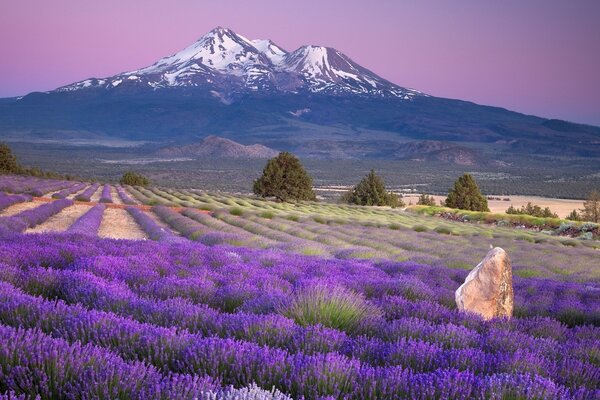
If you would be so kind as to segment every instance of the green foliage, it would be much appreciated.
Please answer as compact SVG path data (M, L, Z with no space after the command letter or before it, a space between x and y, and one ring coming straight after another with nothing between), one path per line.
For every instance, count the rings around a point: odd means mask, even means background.
M320 324L327 327L343 330L347 332L355 331L358 327L368 321L381 315L381 312L361 295L340 286L333 286L319 284L301 289L282 311L284 315L294 320L299 324L304 326Z
M20 172L21 168L17 162L16 157L12 153L12 151L8 145L4 143L0 143L0 173L11 173L15 174Z
M576 209L575 209L565 218L568 220L577 221L581 221L582 219L581 215L578 213Z
M465 174L456 180L454 187L450 190L447 198L445 204L448 207L474 211L489 211L487 200L481 193L473 177L469 174Z
M362 179L356 186L342 196L342 201L346 203L353 204L371 206L378 206L403 207L404 203L398 195L386 191L384 181L380 177L376 175L374 170L371 170L369 174Z
M539 205L534 205L530 202L528 202L527 205L523 206L519 209L516 208L511 205L506 211L507 214L520 215L530 215L535 217L548 218L558 218L557 214L552 212L549 207L542 209Z
M272 212L268 211L264 211L259 214L259 216L266 219L270 219L274 218L275 214Z
M254 181L253 188L253 192L257 195L263 197L275 197L278 201L299 200L317 200L312 188L312 179L300 162L294 155L288 152L281 152L277 157L270 159L264 169L261 177Z
M436 233L450 235L453 233L451 229L447 228L448 227L438 226L440 227L436 227L434 230Z
M584 202L582 212L581 214L582 220L592 222L600 222L600 194L597 190L593 190L588 196L587 200Z
M424 232L428 231L428 228L422 225L415 225L413 228L414 231L417 232Z
M234 207L230 209L230 214L236 216L242 216L244 212L242 208L238 207Z
M434 197L426 194L421 194L417 202L417 205L432 206L436 206L436 203Z
M119 182L124 185L137 186L148 186L150 182L147 178L140 174L136 173L132 171L128 171L123 174L123 175Z

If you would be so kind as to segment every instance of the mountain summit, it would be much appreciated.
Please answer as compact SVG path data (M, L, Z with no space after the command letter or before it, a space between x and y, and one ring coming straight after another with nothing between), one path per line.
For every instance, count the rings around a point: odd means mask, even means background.
M102 79L89 79L59 88L60 92L71 91L89 88L145 87L156 88L181 87L204 87L225 98L232 93L275 91L294 93L298 92L321 93L332 95L345 95L352 94L383 97L394 97L408 100L422 93L395 85L356 63L342 53L332 48L317 46L304 46L292 52L288 52L269 40L250 40L226 28L217 27L206 34L191 45L172 55L163 58L150 66Z

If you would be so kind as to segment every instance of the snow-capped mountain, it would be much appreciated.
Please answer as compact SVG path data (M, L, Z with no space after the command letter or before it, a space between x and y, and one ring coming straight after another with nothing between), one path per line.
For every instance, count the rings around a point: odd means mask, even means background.
M170 56L162 58L150 66L102 79L89 79L56 89L60 92L71 91L89 88L100 88L113 89L119 87L139 86L153 88L184 87L205 87L219 97L226 97L233 93L248 91L258 92L263 91L324 93L333 95L356 94L409 99L422 94L417 91L403 88L383 79L367 69L362 67L340 52L332 48L317 46L304 46L292 52L288 52L269 40L250 40L226 28L217 27L186 48Z

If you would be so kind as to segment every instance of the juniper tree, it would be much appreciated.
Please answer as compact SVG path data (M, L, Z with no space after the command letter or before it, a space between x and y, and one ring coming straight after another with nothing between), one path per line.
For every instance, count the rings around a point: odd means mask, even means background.
M145 186L149 185L149 180L144 176L140 174L130 171L126 171L123 175L119 182L124 185L139 186Z
M263 197L275 197L278 201L299 200L315 200L316 197L312 189L312 179L302 165L299 159L289 152L281 152L279 155L269 160L263 170L262 176L253 182L253 192L257 195Z
M18 163L9 146L4 143L0 143L0 173L19 173L21 169Z
M586 221L593 222L600 222L600 194L597 190L593 190L588 196L587 200L584 202L583 207L581 214L582 219Z
M376 175L375 171L371 170L368 175L364 177L361 181L343 196L342 200L347 203L371 206L389 206L393 207L404 206L404 204L400 198L395 194L387 191L383 179Z
M481 193L473 177L469 174L465 174L458 178L454 184L454 187L450 190L445 203L446 207L475 211L489 211L487 200Z

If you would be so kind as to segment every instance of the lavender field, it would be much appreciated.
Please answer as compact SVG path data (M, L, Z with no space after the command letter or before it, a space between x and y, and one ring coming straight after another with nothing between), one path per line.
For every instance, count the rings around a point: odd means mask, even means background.
M247 399L595 399L600 397L600 257L598 240L582 240L543 233L449 221L401 210L314 203L283 204L234 195L198 191L116 186L6 176L0 183L0 266L0 398ZM492 245L504 247L514 264L515 318L487 320L456 310L454 292ZM138 229L146 240L114 239L100 235L108 229L118 230L125 218L129 229Z

